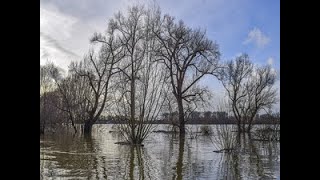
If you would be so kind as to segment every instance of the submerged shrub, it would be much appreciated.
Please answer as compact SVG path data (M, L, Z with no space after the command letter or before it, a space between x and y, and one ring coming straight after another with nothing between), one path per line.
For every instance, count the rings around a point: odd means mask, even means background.
M236 133L233 132L233 126L225 124L221 124L223 125L216 125L216 134L217 135L213 136L213 143L217 150L213 152L230 152L234 150L236 146Z
M274 126L270 125L272 126L265 126L256 130L253 134L255 140L266 141L280 141L280 128L274 128L279 126Z
M200 127L200 131L202 134L203 135L211 135L213 132L211 127L207 125L202 126Z

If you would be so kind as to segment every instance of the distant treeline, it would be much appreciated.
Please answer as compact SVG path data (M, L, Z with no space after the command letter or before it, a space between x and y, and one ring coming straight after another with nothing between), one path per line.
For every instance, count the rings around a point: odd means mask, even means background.
M222 111L212 112L211 111L201 112L196 111L192 113L191 113L189 117L185 118L187 119L186 124L236 124L236 120L234 116L230 115L229 116L227 112ZM256 115L255 119L252 124L276 124L280 123L280 113L264 113L266 114ZM169 124L178 125L178 112L173 112L175 113L163 113L161 118L157 120L152 122L148 122L148 123L157 124ZM101 116L101 118L95 123L98 124L118 124L125 123L128 119L124 117L114 116Z

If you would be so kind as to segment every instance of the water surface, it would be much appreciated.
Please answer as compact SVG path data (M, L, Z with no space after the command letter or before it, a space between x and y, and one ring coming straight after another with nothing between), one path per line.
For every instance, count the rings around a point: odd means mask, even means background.
M162 179L166 180L171 179L192 179L192 180L205 179L280 179L280 142L263 142L250 140L248 137L240 137L239 142L239 150L234 153L218 153L212 152L217 149L214 139L215 134L208 136L204 136L199 133L194 133L199 130L200 125L187 125L188 131L193 133L188 133L184 139L180 139L178 135L163 133L151 133L148 138L144 141L144 147L137 148L125 145L119 145L114 143L122 140L117 133L108 131L113 131L112 125L106 124L94 125L91 138L86 138L79 135L74 136L72 133L59 133L55 135L48 135L40 137L40 178L45 179L112 179L116 180L121 179L148 179L153 180ZM157 130L167 129L167 125L158 125ZM209 125L214 131L216 125Z

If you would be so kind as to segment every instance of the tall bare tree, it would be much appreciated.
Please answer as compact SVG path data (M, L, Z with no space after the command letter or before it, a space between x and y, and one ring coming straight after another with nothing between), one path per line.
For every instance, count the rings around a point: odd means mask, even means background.
M146 9L142 6L133 6L128 9L128 14L124 15L120 12L116 14L114 18L110 20L110 26L114 27L126 55L118 68L120 72L118 78L118 99L117 110L119 114L125 117L126 123L121 125L121 131L126 140L133 144L141 144L142 142L147 136L152 128L151 122L155 121L159 114L164 102L166 86L165 81L165 71L162 64L157 62L155 52L156 44L156 40L151 28L156 16L160 10L156 7L153 12L152 8Z
M221 70L219 78L227 92L228 97L230 101L231 108L237 122L239 132L250 132L252 128L253 121L257 113L262 109L266 107L272 106L276 101L276 91L273 87L276 79L276 74L272 71L271 66L255 67L249 59L248 55L244 54L234 60L227 62L225 67Z
M202 97L207 90L197 85L202 78L206 75L217 75L218 63L220 56L218 45L207 38L205 32L197 29L192 29L186 26L181 19L177 24L172 16L166 15L162 19L158 18L158 21L154 25L153 31L160 45L158 51L157 50L160 61L164 63L169 75L168 77L174 95L177 102L179 115L179 122L180 134L185 134L185 115L186 117L184 107Z
M92 126L99 118L105 107L111 98L110 93L113 75L120 72L116 70L117 65L124 56L120 42L115 38L114 34L114 30L110 25L105 37L100 34L95 33L91 39L91 43L98 43L102 44L99 53L96 57L93 50L89 52L88 56L85 57L84 60L78 63L73 63L71 66L71 71L78 75L78 76L86 78L88 84L90 88L90 94L85 98L88 102L88 106L85 117L87 117L84 123L84 134L90 134L91 132Z

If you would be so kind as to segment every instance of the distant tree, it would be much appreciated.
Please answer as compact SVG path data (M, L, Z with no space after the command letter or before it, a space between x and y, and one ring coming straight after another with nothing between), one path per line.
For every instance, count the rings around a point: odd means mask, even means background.
M216 111L217 118L221 120L225 120L227 117L227 112L223 111L218 111L217 113Z
M56 108L55 104L56 104L60 103L60 99L59 94L57 91L52 91L44 93L44 95L40 97L40 134L44 134L48 128L55 128L62 123L65 118L65 114L58 109Z
M204 117L206 120L210 120L212 117L212 112L211 111L208 111L204 112Z
M163 120L168 120L169 119L169 115L171 114L167 113L162 113L162 116Z
M197 111L193 111L190 115L191 119L194 120L199 120L200 119L200 115L201 113Z
M250 132L252 128L252 123L256 114L262 109L266 107L270 107L272 105L276 102L276 91L273 87L276 79L276 74L272 70L270 66L254 67L250 61L248 55L244 54L231 61L227 62L225 67L220 72L220 76L219 78L227 92L227 93L234 116L237 121L238 129L239 132Z
M47 92L51 90L51 84L52 86L51 80L51 76L49 75L49 71L47 66L44 66L40 65L40 133L42 134L44 133L47 122L47 118L45 116L47 115L46 111L47 101L46 95L47 97Z
M58 109L57 109L55 105L60 103L60 97L58 92L56 89L56 85L54 79L55 78L54 73L59 74L60 74L62 70L60 69L52 63L50 62L49 62L44 65L40 65L40 132L41 134L45 133L48 124L52 127L57 124L61 124L64 118L64 114Z
M40 97L44 95L47 92L54 91L55 87L54 81L51 73L53 69L56 69L56 66L52 63L48 63L44 65L40 65Z

